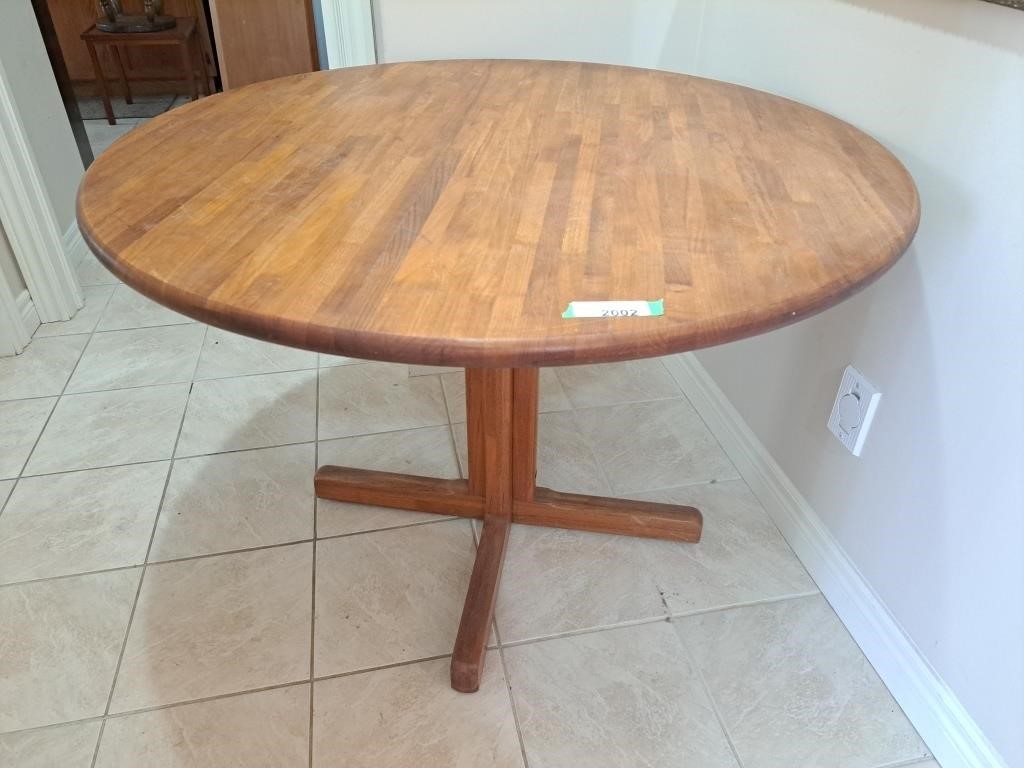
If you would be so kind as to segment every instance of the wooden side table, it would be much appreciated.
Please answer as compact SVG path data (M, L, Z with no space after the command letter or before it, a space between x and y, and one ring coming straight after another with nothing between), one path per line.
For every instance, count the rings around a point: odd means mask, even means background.
M196 20L192 17L179 17L174 28L157 32L125 33L113 33L100 31L93 25L81 34L81 39L86 43L102 98L108 123L116 125L110 98L110 91L96 49L96 45L107 45L111 47L117 64L125 100L129 104L133 103L126 64L127 56L123 49L130 46L175 45L180 47L182 64L192 100L197 100L199 95L195 66L198 62L204 95L210 95L209 79L197 32Z

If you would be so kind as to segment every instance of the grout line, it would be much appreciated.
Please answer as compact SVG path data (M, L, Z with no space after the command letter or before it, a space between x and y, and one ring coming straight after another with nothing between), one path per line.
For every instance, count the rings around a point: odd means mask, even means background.
M34 395L29 397L19 398L8 398L0 399L0 404L12 402L29 402L39 400L52 399L56 399L60 397L60 394L51 394L47 395ZM42 337L45 338L67 338L65 337ZM68 336L79 335L86 335L84 334L71 334ZM33 339L32 341L37 341L37 339Z
M95 722L99 722L103 719L103 715L97 715L84 718L41 725L7 731L0 732L0 736L7 736L15 734L26 734L45 730L61 728L67 726L80 725Z
M144 714L168 709L238 697L302 685L309 685L309 680L301 679L286 682L238 691L234 691L192 699L176 701L114 713L110 713L104 716L104 720L116 719L140 714Z
M96 328L93 333L103 334L124 331L134 331L145 330L190 325L205 325L189 317L188 319L169 323L160 323L148 325L131 326L112 328ZM115 287L126 286L133 291L135 290L123 283L118 283ZM102 321L102 315L97 325L98 326Z
M668 617L662 613L656 616L630 620L610 625L570 630L543 636L501 643L500 648L515 648L556 640L599 633L605 631L613 630L659 623L669 621Z
M821 596L821 592L816 589L812 591L794 593L723 605L710 607L688 611L670 612L667 617L670 620L679 619L737 609L754 607L795 600Z
M234 449L210 453L193 454L177 456L171 455L163 458L151 459L91 467L79 467L50 472L22 475L26 477L44 477L100 469L108 469L146 464L174 460L204 458L241 453L305 445L308 445L315 441L301 441L299 442L289 442L268 446ZM169 385L153 385L156 386L177 386L173 384ZM177 384L187 384L191 382L178 382ZM122 391L120 390L108 390L112 391Z
M0 585L0 590L12 587L18 587L30 585L42 582L56 581L60 580L115 572L134 569L142 567L144 563L138 562L130 564L103 569L85 571L81 572L42 577L17 581L7 582Z
M188 410L188 406L192 391L191 382L185 400L169 462L162 491L153 522L137 588L119 652L103 714L104 715L91 763L91 768L95 768L106 723L106 718L109 713L123 660L147 572L147 564L152 548L174 467L173 456L179 442ZM197 354L192 373L193 377L199 365L199 355ZM208 332L208 326L204 326L203 339L200 343L200 350Z
M891 762L882 763L871 766L871 768L912 768L923 765L931 761L937 762L934 757L914 757L907 759L902 759Z
M573 404L570 396L566 392L566 396L572 406L571 410L580 412L600 409L605 408L611 408L628 405L634 405L652 403L663 403L671 401L682 400L690 404L684 393L680 389L680 393L670 396L618 401L610 403L602 403L590 405L577 406ZM677 381L675 386L679 388Z
M497 635L497 628L495 622L495 631L499 646L496 650L499 658L505 680L507 692L522 756L524 768L529 768L529 764L517 706L513 692L512 684L500 639Z
M741 758L736 744L727 726L718 704L704 675L702 670L697 663L696 658L677 626L674 633L683 650L683 654L697 678L708 699L715 717L739 768L743 768L744 763Z
M448 402L448 395L447 390L444 384L444 374L438 374L438 378L447 417L450 445L455 461L456 466L460 479L468 480L468 470L464 475L458 451L451 411ZM461 375L465 376L465 369ZM474 526L474 539L476 535Z
M0 732L3 735L26 733L65 726L120 718L194 704L198 704L259 693L318 682L322 682L364 674L450 658L452 654L448 653L418 658L315 677L311 680L305 679L292 680L280 683L190 699L181 700L150 706L74 720Z
M357 670L353 670L315 677L313 682L321 682L363 674L386 670L443 659L447 659L451 658L452 653L446 653L408 660L400 661Z
M315 649L316 577L318 525L318 510L319 502L314 489L312 501L313 507L313 543L312 547L310 635L309 664L309 710L308 733L308 768L313 768L314 728L314 677ZM314 474L319 467L319 424L320 402L320 380L319 353L317 353L317 366L315 378L314 419L314 457L313 468Z

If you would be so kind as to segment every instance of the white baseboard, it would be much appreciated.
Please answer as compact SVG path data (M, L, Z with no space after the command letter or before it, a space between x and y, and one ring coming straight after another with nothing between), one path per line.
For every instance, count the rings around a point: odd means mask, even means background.
M16 297L16 305L22 320L24 328L30 338L40 325L40 319L28 290L24 290Z
M969 714L904 631L826 527L692 353L664 358L665 364L826 597L943 768L1008 768L1005 762Z
M65 232L63 238L63 247L65 256L69 265L74 269L83 259L90 252L83 238L77 222L73 222Z

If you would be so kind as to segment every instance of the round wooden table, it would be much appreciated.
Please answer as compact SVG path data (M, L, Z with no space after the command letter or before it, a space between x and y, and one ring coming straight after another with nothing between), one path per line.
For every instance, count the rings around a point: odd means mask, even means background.
M483 519L483 530L452 659L452 686L464 692L478 687L510 522L697 542L703 519L694 508L576 495L535 487L539 366L616 361L680 352L761 333L826 309L879 276L905 251L917 228L920 202L906 169L880 144L844 122L792 101L730 84L656 71L578 63L519 61L447 61L333 70L260 83L181 107L127 134L89 168L78 197L78 220L88 245L121 280L162 304L212 325L277 343L366 359L465 367L470 466L468 482L324 466L315 473L316 494L323 498ZM663 300L663 316L562 317L570 301Z

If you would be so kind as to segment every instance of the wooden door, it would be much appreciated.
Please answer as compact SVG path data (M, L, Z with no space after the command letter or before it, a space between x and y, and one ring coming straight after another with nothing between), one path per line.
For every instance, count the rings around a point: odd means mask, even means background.
M209 0L222 82L224 90L277 77L313 71L319 68L311 0Z

